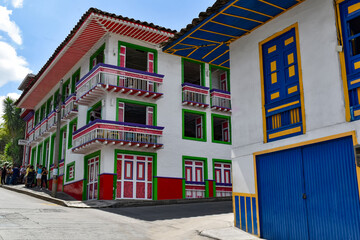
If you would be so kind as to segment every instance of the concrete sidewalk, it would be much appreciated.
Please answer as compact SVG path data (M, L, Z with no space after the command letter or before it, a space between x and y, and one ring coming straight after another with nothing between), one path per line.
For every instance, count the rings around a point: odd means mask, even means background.
M225 198L190 199L164 200L151 201L147 200L104 200L82 201L78 201L67 194L62 192L57 192L57 198L51 197L51 191L45 189L41 190L37 188L27 188L23 185L0 185L0 187L13 191L31 196L63 206L74 208L115 208L130 207L153 206L159 205L180 204L221 201L231 201L231 197ZM247 240L260 239L239 229L231 226L213 229L204 229L198 230L200 236L202 236L218 240Z

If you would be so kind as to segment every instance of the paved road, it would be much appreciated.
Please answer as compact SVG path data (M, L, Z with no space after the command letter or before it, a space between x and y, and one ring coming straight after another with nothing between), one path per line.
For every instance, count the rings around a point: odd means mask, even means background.
M190 204L111 209L82 209L68 208L60 206L25 195L0 188L0 239L47 239L120 239L133 240L143 239L170 240L186 240L190 239L201 240L209 239L198 235L198 231L209 229L224 228L232 225L233 218L231 202L200 203Z

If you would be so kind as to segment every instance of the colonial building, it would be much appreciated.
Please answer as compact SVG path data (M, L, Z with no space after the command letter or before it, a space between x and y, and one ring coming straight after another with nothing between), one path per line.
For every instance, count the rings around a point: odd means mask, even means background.
M28 75L18 89L24 90L16 105L23 108L22 118L27 122L26 138L29 142L24 152L24 164L42 164L50 170L49 178L52 183L53 169L59 167L59 179L58 190L63 191L81 200L102 199L166 199L195 198L231 196L231 114L229 69L168 54L161 51L161 46L174 36L175 31L144 22L137 21L91 8L82 17L78 23L39 72L35 75ZM55 154L55 139L59 137L59 166L54 166ZM56 133L57 115L61 113L61 130L58 137ZM61 103L57 104L58 95L61 95Z
M211 63L221 59L221 65L230 67L232 113L232 140L233 200L235 226L266 239L360 239L360 160L354 156L354 147L358 144L360 125L360 6L360 0L285 0L232 0L217 2L164 47L165 52Z

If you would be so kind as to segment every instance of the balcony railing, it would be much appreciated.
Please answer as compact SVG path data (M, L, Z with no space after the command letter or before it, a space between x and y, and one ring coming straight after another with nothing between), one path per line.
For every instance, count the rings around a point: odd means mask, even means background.
M202 86L197 85L188 83L183 83L182 85L183 99L183 105L189 105L197 107L202 107L204 108L210 106L207 103L206 99L209 93L209 88Z
M211 108L215 110L224 111L231 111L231 96L230 92L216 89L212 89L211 91L210 89L211 103Z
M31 146L35 144L34 139L35 133L35 129L34 128L29 132L28 137L29 144L31 145Z
M65 101L62 108L62 118L68 119L72 117L77 115L78 111L77 105L76 102L76 93L74 93L70 95Z
M73 135L73 146L75 146L72 150L76 153L85 153L98 148L103 145L118 145L126 147L138 147L154 149L162 147L161 138L164 127L153 126L131 123L120 122L97 119L74 132Z
M156 92L159 86L163 81L164 75L157 74L126 68L100 63L88 73L78 82L76 87L77 93L77 103L83 105L90 105L103 96L103 90L125 94L136 95L134 96L157 99L164 94Z

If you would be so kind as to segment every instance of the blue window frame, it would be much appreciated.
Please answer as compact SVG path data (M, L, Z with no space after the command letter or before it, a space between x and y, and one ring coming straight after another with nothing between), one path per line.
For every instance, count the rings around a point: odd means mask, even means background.
M301 75L299 71L300 67L300 60L298 56L297 29L297 25L294 25L281 32L276 34L260 43L262 62L263 95L265 130L264 129L265 142L277 140L293 136L299 135L304 133L302 96Z
M343 43L345 62L349 100L350 110L350 116L351 120L356 120L360 119L360 0L352 0L343 2L339 5L342 33Z

